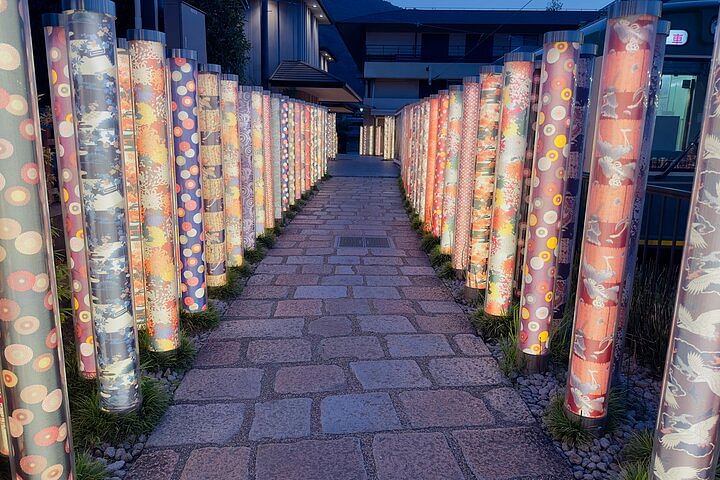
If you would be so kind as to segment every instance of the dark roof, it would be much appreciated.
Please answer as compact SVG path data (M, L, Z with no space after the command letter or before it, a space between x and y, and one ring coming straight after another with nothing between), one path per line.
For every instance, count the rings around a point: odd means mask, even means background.
M470 10L400 9L376 13L338 20L336 23L391 24L408 24L415 25L420 24L443 25L461 24L466 25L515 25L538 24L565 25L574 26L597 19L601 14L597 11L581 11L563 10L559 11L537 10Z
M321 93L332 94L331 90L336 90L335 94L328 97L335 97L339 94L344 100L352 102L362 100L343 80L320 69L301 61L290 61L286 60L281 62L270 77L269 81L271 86L278 87L292 88L309 92L315 96L321 97Z

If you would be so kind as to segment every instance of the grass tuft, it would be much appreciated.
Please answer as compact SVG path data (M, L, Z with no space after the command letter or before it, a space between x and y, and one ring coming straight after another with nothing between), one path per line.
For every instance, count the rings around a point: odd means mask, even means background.
M511 314L504 316L497 316L487 315L482 307L478 308L473 314L472 321L481 336L485 339L500 339L509 336L513 330L514 326L512 312L516 306L511 307Z
M439 239L435 237L430 233L426 233L423 237L421 243L421 248L425 253L429 253L434 247L439 245Z
M196 354L196 349L191 339L189 338L181 331L179 335L179 344L177 349L171 352L155 352L150 349L150 339L148 333L144 330L138 330L138 341L140 350L141 366L144 370L156 372L163 371L167 369L185 371L191 367Z
M260 262L264 257L266 252L265 248L260 245L256 245L258 246L254 249L246 250L244 253L244 257L245 261L251 264L255 264Z
M241 293L243 286L240 273L237 268L240 267L232 267L227 270L227 281L225 285L216 287L208 287L208 294L209 298L214 299L226 300L235 297Z
M75 462L76 476L77 480L103 480L109 477L106 466L86 452L81 452L75 454Z
M455 279L455 270L452 265L452 261L447 261L438 267L437 276L444 279Z
M499 364L501 370L507 377L514 373L518 373L525 368L525 359L519 349L520 314L518 305L514 305L508 317L510 320L510 329L505 336L500 339L499 346L502 352L502 359Z
M637 462L631 462L623 465L621 470L619 474L619 480L648 480L648 465L643 463Z
M647 469L650 460L653 446L654 435L651 430L642 430L633 433L621 452L621 455L623 462L632 463L643 463Z
M451 260L451 255L443 254L441 251L440 245L436 245L429 253L429 257L432 267L439 268L443 264Z
M201 331L214 330L219 324L220 318L218 313L214 306L209 302L206 311L195 312L191 313L184 310L180 311L181 327L182 329L188 332L193 333Z
M592 433L583 426L580 421L569 416L564 407L564 402L563 397L559 395L552 399L547 408L543 421L553 439L567 444L572 446L585 445L589 444L593 438Z
M266 229L264 234L260 235L257 239L255 243L267 249L272 248L276 240L276 236L274 230L275 229Z
M573 320L574 312L572 307L566 309L565 313L562 319L553 323L550 336L549 349L552 361L557 365L563 365L567 366L569 360L572 337ZM574 304L568 303L569 307Z
M607 412L607 430L611 432L615 431L618 427L624 423L627 417L628 401L627 390L614 387L609 390Z

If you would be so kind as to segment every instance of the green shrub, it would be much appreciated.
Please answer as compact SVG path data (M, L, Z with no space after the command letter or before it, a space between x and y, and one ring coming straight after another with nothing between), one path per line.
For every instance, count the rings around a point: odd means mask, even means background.
M557 396L551 400L547 408L543 421L553 439L567 444L572 446L585 445L589 444L592 440L593 436L591 432L583 426L579 420L572 417L567 413L564 407L564 400L562 396Z
M631 462L623 465L619 474L619 480L648 480L648 465L643 463L635 462Z
M429 254L433 248L439 245L439 239L431 234L427 232L423 237L421 243L421 248L424 252Z
M219 325L220 317L215 307L209 302L205 311L191 313L181 309L180 314L180 325L183 330L190 333L194 333L202 331L213 330Z
M451 260L451 256L446 254L442 254L440 245L436 245L429 254L429 258L432 266L438 268L443 264Z
M518 305L513 305L508 315L502 316L494 316L486 314L481 305L474 313L471 320L480 335L485 339L499 339L507 337L513 332L514 326L514 312L518 311Z
M260 262L264 257L266 253L266 249L262 246L258 244L255 249L246 250L244 253L244 260L251 264L255 264Z
M196 349L192 341L181 330L179 334L179 341L178 348L171 352L155 352L150 349L150 339L146 330L138 330L138 340L140 351L141 366L144 370L156 372L168 369L175 370L184 371L190 368L196 354Z
M106 466L86 452L76 452L75 457L76 478L79 480L103 480L109 477Z
M650 430L641 430L633 433L621 452L621 457L623 462L634 463L642 463L646 469L649 464L653 447L654 433Z
M438 277L445 279L455 279L455 270L452 265L452 261L446 261L438 268L437 273Z
M232 267L227 270L227 280L226 285L214 287L208 287L208 298L225 300L233 298L240 294L242 292L243 286L242 277L238 269L239 267Z
M276 236L273 227L273 229L266 229L264 234L260 235L256 240L256 244L268 249L272 248L276 240Z

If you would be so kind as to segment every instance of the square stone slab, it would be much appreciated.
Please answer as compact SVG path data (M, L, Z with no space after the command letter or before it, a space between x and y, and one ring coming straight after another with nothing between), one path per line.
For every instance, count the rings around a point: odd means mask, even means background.
M170 406L156 429L151 435L147 443L147 447L161 447L198 444L226 444L239 434L243 421L245 408L243 404L237 403L210 403L212 404L194 405L183 404Z
M441 358L430 360L429 365L430 374L438 385L447 386L475 386L503 384L507 384L507 379L499 370L497 364L493 358Z
M241 354L241 343L236 341L211 341L204 345L199 351L194 364L195 367L208 367L230 365L234 365L240 360Z
M469 356L488 356L490 353L484 341L478 336L471 334L458 334L453 337L454 342L457 344L463 354Z
M312 400L308 398L290 398L255 404L255 414L249 435L249 439L253 441L264 439L275 439L296 438L310 435L311 423L311 414Z
M316 316L322 314L322 301L318 299L307 299L303 300L279 300L274 315L276 317L293 317Z
M244 447L228 447L224 448L210 447L193 450L185 464L181 475L180 480L225 480L229 479L238 480L246 480L249 478L248 469L250 457L250 448Z
M348 297L347 286L318 285L316 286L301 286L296 288L294 298L299 299L329 299L344 298Z
M388 393L367 393L365 394L357 394L330 396L323 399L320 406L322 428L324 433L338 434L383 431L401 428L400 421Z
M269 338L298 337L302 336L302 331L305 321L301 318L278 319L266 318L259 318L257 319L247 319L228 321L222 321L219 326L211 335L210 340L217 340L236 339L245 338Z
M334 365L305 365L307 366L283 367L278 370L275 379L274 388L277 393L286 394L307 393L340 390L345 386L346 382L344 373L341 367Z
M308 333L311 335L316 335L326 337L342 336L349 335L352 331L352 324L349 318L346 316L338 315L340 316L325 316L309 322L308 327Z
M454 352L443 335L435 334L415 334L411 335L389 335L385 337L391 357L419 357L442 356L454 355Z
M276 340L254 340L249 343L247 353L247 357L250 362L257 363L288 363L309 361L311 358L311 345L307 340L301 339L278 339Z
M372 333L412 333L416 331L414 327L406 317L397 315L366 315L357 317L362 331Z
M350 363L351 369L362 385L365 390L392 388L419 388L431 386L431 383L423 374L416 362L412 360L379 360L375 361L370 361L354 362Z
M268 317L272 315L272 309L275 302L263 300L236 300L231 303L226 314L227 316L250 317L257 318Z
M349 336L347 337L342 337L326 338L321 341L319 350L320 356L324 359L347 358L362 360L384 358L384 352L377 337L367 336Z
M377 434L373 440L373 454L379 480L464 480L464 477L448 445L444 435L440 433L404 433L400 434Z
M499 413L503 420L516 424L534 424L535 420L527 406L515 389L511 387L503 387L486 391L481 395L486 404L493 410Z
M263 375L263 370L252 368L217 368L213 369L195 369L188 371L175 393L175 400L197 401L208 400L232 400L257 398L260 394L261 382Z
M307 440L281 444L266 444L258 446L256 458L256 479L268 480L367 480L359 438L342 438L335 440Z
M421 331L432 333L453 334L464 333L471 334L476 333L469 318L463 314L440 314L442 315L427 316L417 315L416 321Z
M402 392L398 395L404 411L414 428L445 427L457 427L487 425L494 423L494 418L485 405L483 401L467 392L456 390L448 390L426 391L410 391Z
M173 472L179 460L179 454L172 450L161 450L148 453L144 453L133 463L129 472L125 478L128 480L167 480L168 474Z

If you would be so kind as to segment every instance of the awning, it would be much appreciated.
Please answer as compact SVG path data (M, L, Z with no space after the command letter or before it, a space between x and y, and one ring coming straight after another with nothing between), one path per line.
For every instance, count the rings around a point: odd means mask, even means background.
M362 99L344 81L320 69L301 61L282 61L270 77L269 81L270 87L286 88L295 90L317 98L319 103L332 104L360 103Z

